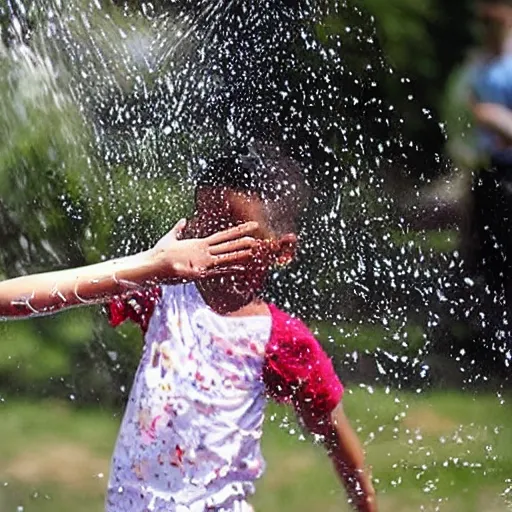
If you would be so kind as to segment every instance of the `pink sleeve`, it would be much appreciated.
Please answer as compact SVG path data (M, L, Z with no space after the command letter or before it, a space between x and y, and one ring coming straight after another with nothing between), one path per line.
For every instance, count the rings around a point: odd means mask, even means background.
M263 376L268 394L278 402L292 403L306 421L322 418L331 412L339 403L343 394L343 386L335 372L331 360L305 325L299 320L292 318L275 307L271 307L273 323L271 338L267 347Z
M107 306L107 313L110 324L114 327L119 326L127 320L131 320L139 325L144 333L146 332L155 307L161 296L161 290L158 286L147 290L130 292L126 295L114 298Z

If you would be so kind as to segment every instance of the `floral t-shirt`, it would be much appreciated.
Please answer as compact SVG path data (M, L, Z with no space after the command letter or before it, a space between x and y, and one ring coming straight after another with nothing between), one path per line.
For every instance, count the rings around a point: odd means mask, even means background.
M116 325L129 318L139 323L145 332L143 355L137 371L113 456L107 496L107 512L169 512L238 511L251 510L245 499L254 492L254 483L265 470L260 448L266 398L270 396L280 402L291 402L304 414L319 420L334 409L341 399L343 388L333 369L331 362L316 340L301 322L270 305L271 316L229 317L218 315L205 303L194 284L164 287L132 295L129 300L116 300L110 306L111 324Z

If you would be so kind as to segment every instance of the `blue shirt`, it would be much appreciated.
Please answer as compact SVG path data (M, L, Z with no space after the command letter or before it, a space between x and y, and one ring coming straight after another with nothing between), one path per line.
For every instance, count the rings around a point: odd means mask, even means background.
M474 69L472 82L473 86L473 92L478 102L499 104L512 110L512 54L508 53L504 55L480 62ZM512 149L502 149L499 145L499 137L490 130L483 128L478 128L478 138L480 149L486 154L491 157L496 161L506 164L512 164Z

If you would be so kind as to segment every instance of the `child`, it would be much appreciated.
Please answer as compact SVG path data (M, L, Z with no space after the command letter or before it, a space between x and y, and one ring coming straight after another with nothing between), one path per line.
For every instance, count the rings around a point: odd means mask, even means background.
M251 511L246 500L264 469L260 446L266 397L293 404L304 425L313 433L320 435L356 509L361 512L377 511L371 480L363 468L363 451L343 412L340 402L343 389L326 354L305 326L259 298L270 266L290 261L294 254L298 218L304 202L304 185L295 163L266 148L261 158L255 151L243 157L235 153L208 166L197 179L195 216L186 224L185 237L201 237L249 221L256 221L259 226L254 235L262 241L254 258L243 270L199 279L194 282L156 289L129 302L118 300L110 305L111 323L116 326L128 317L139 322L146 335L142 360L134 381L112 462L107 502L107 512Z
M326 354L303 323L260 299L267 273L272 266L289 262L294 255L298 219L304 203L305 187L296 164L265 148L260 156L254 151L245 156L235 153L208 166L198 178L195 215L185 226L183 222L160 242L149 256L137 256L71 273L72 278L63 279L66 288L55 286L49 310L122 293L109 306L110 322L115 326L129 318L139 323L145 334L145 344L114 452L106 502L106 512L157 512L252 511L247 501L264 469L260 446L266 397L293 404L305 428L321 437L354 507L361 512L377 511L371 480L365 471L361 444L347 421L340 403L343 389ZM41 293L31 293L27 276L22 300L13 306L38 313L49 309L44 296L55 280L52 274L37 277ZM123 293L124 287L163 280L173 283ZM163 263L153 264L157 254ZM260 241L256 244L250 233Z

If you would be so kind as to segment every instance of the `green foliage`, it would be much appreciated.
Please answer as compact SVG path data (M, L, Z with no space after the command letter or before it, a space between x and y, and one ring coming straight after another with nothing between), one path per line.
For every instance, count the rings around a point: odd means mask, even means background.
M1 75L0 116L0 234L3 243L0 258L5 276L92 263L113 255L113 249L131 237L137 239L132 251L146 248L173 225L178 215L183 215L191 205L170 178L137 178L123 166L106 168L94 152L89 124L68 94L67 76L52 68L45 57L27 48L14 48L0 56ZM100 394L114 399L123 394L119 387L128 382L124 375L132 369L140 351L134 329L123 328L119 334L105 328L105 322L92 311L81 309L46 318L0 324L3 342L0 347L0 383L3 388L20 392L79 396L85 401ZM113 36L113 21L110 17L110 29L104 26L100 33ZM98 13L98 22L107 23ZM110 48L114 40L103 43Z
M478 167L480 157L473 127L474 121L470 108L471 100L471 91L469 80L472 69L470 61L462 64L455 69L447 81L446 92L442 102L442 108L443 116L446 122L446 131L448 142L448 153L456 165L463 170L470 171Z
M376 20L378 33L382 40L384 52L392 67L397 70L412 69L412 66L425 77L432 77L435 71L434 53L435 49L428 30L430 24L436 20L437 14L434 0L389 0L385 2L378 0L355 0L354 4L360 8L368 10Z
M79 362L74 360L74 356L84 352L84 348L91 338L93 323L93 315L89 312L75 310L66 312L56 316L28 321L4 322L0 323L0 331L3 341L0 345L0 373L5 384L9 383L12 388L26 391L34 389L48 389L52 380L68 379L73 372L73 364Z
M101 205L90 197L99 195L102 186L100 174L88 173L87 178L83 170L90 168L84 148L88 140L87 130L76 108L61 90L55 78L55 71L42 59L30 53L28 56L18 55L20 62L16 63L6 57L1 61L5 71L0 79L3 93L0 97L0 185L2 223L2 236L6 242L2 257L7 271L12 272L13 266L27 265L44 266L51 262L61 264L63 258L73 264L84 263L82 257L71 250L81 244L89 217L96 215L105 216L104 212L98 213L86 211L86 204L94 204L97 210L102 210Z

